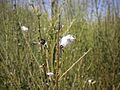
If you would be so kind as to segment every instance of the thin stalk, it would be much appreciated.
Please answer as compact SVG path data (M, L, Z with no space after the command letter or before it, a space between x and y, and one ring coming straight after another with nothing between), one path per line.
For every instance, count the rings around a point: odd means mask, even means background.
M77 63L83 59L83 57L84 57L91 51L91 47L88 51L83 54L84 55L80 57L76 62L72 64L72 66L65 71L59 79L59 82L61 80L63 76L67 74Z
M33 57L39 68L39 66L40 66L38 61L37 60L37 59L34 54L31 47L30 46L29 42L27 40L27 38L26 38L24 33L22 32L23 35L25 39L29 49L31 54L32 54Z
M70 24L67 28L67 29L64 34L65 35L69 32L73 24L76 20L77 19L73 19L70 23Z
M45 2L46 1L42 0L42 4L45 12L47 15L47 10L45 6Z
M47 67L47 71L50 72L49 63L49 54L48 50L45 50L46 56L46 61Z
M41 29L40 31L41 27L40 19L40 15L38 15L38 25L39 29L38 30L40 39L42 37L41 34Z
M59 71L58 73L59 69L59 38L60 26L60 14L59 16L58 26L57 39L56 52L56 59L55 64L56 62L56 90L58 90L59 86L58 88L58 79L59 75L58 77Z

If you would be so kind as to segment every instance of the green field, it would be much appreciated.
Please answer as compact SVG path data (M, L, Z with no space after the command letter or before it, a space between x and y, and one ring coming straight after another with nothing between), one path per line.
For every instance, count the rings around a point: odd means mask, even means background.
M27 2L23 4L20 2L15 3L11 3L16 0L0 0L0 90L120 90L120 7L119 0L52 0L51 7L51 12L48 11L48 7L45 6L44 0L32 0L37 3L36 5L32 4L30 6ZM59 45L59 40L64 36L70 34L76 37L75 41L67 47L63 48L65 50L61 52ZM47 42L47 46L45 47L39 43L41 42L38 39L38 38L43 39ZM23 31L20 26L26 26L30 30L26 31ZM49 72L54 72L53 76L46 75ZM61 25L65 26L62 28L58 27ZM36 41L37 45L34 44Z

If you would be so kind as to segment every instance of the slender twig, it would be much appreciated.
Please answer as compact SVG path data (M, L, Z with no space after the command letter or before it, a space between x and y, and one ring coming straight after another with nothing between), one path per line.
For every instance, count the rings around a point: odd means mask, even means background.
M40 66L38 61L37 60L37 59L34 54L33 55L32 48L30 46L29 42L27 40L27 38L26 38L24 33L22 33L25 39L30 51L34 59L38 66Z
M46 61L47 67L47 71L50 72L49 61L49 51L47 50L45 50L46 54Z
M64 34L64 35L70 31L70 29L75 21L77 20L75 19L73 19L73 20L68 27L65 33Z
M83 56L81 56L75 63L74 62L70 68L69 68L60 76L59 81L61 80L63 76L67 74L77 63L83 59L83 57L84 57L91 51L91 47L88 51L83 54Z
M59 38L60 26L60 14L59 16L58 29L57 36L57 40L56 53L56 62L55 60L56 66L56 90L58 90L58 75L59 71L58 73L59 69Z
M38 15L38 25L39 29L38 30L40 39L42 37L41 34L41 29L40 31L41 27L40 19L40 15Z
M42 0L42 4L45 12L47 15L47 10L45 6L45 2L46 1Z

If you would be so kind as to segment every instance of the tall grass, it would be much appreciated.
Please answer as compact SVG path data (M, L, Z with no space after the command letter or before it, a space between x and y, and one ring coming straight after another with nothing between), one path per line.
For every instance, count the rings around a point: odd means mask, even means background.
M120 20L119 7L118 0L110 0L106 1L102 0L82 0L84 1L76 0L77 1L72 0L68 1L60 0L59 2L53 1L51 9L52 9L52 14L51 19L45 6L44 0L39 2L39 9L34 4L30 9L28 3L24 4L18 2L16 8L13 8L13 4L5 2L0 4L0 64L0 89L2 90L6 89L11 90L18 89L29 90L27 89L35 90L39 89L45 90L49 89L50 90L54 89L65 90L99 90L119 90L120 88L120 27ZM69 34L73 34L76 38L75 42L68 47L63 49L65 50L61 55L59 52L59 40L63 36ZM47 47L43 47L42 45L34 45L33 42L40 43L38 37L47 40ZM22 31L20 27L23 25L29 27L29 31L26 32ZM51 77L47 75L48 72L52 72L55 74ZM64 28L59 29L60 24L64 24ZM90 80L93 79L94 81L92 84L87 81ZM54 67L53 63L54 58L56 63ZM90 50L89 54L86 52ZM103 4L100 6L100 2ZM61 15L61 18L58 17Z

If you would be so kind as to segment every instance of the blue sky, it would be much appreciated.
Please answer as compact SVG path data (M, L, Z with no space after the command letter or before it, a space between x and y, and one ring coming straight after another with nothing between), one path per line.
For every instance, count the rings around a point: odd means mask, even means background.
M45 2L45 7L46 7L46 9L47 9L48 13L49 16L51 16L51 3L50 2L51 2L51 0L43 0ZM98 10L101 11L101 9L102 9L102 14L104 14L105 13L105 9L104 8L102 8L103 6L102 5L103 3L102 2L103 0L97 0L101 2L98 2L98 7L100 8ZM116 7L116 3L118 3L120 9L120 0L108 0L108 1L110 1L110 3L112 3L112 1L114 1ZM17 0L17 1L20 1L23 2L23 4L26 4L28 1L36 1L36 0ZM72 0L72 1L78 1L78 0ZM88 10L88 13L91 9ZM34 3L36 6L37 4ZM80 0L80 1L83 1L83 0ZM105 8L106 6L104 6ZM95 11L95 8L94 8ZM94 1L94 0L93 0ZM106 1L107 1L107 0Z

